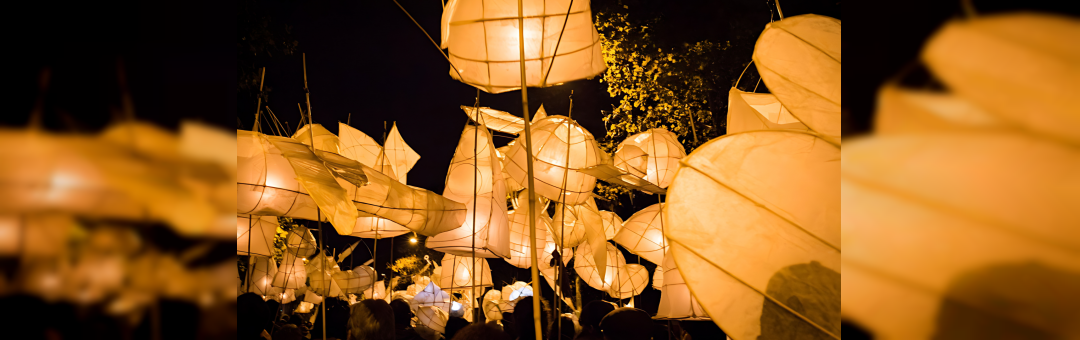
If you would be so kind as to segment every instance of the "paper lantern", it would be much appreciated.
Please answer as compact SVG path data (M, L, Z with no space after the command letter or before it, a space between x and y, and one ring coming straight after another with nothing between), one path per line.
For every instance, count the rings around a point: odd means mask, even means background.
M491 272L484 258L475 258L463 256L457 256L450 254L445 254L442 260L440 281L438 286L446 290L453 291L465 289L470 289L474 287L485 287L492 286ZM474 265L479 274L473 273Z
M550 116L532 125L535 189L537 194L553 201L574 205L584 203L590 196L595 184L595 177L574 170L595 166L605 161L607 155L600 150L597 142L589 132L572 120L559 116ZM519 140L507 150L507 173L518 183L527 183L526 157L523 140Z
M560 204L555 206L555 211L549 226L549 232L556 245L562 248L569 248L576 247L587 239L586 231L585 220L579 217L579 212L576 206L567 206Z
M312 312L312 308L314 308L314 304L310 302L305 301L301 301L298 305L294 312L303 314L310 313Z
M659 290L663 287L664 270L662 265L657 265L656 269L654 270L652 282L652 288Z
M478 129L473 126L466 126L463 132L448 172L444 192L445 197L466 204L467 211L463 226L426 239L426 247L439 251L460 256L476 256L489 258L498 257L508 258L510 254L509 235L509 223L507 219L505 183L501 175L501 166L497 159L490 135L486 129Z
M618 215L612 212L608 211L598 211L601 217L603 222L605 236L606 240L610 240L614 238L617 233L622 229L624 222Z
M1011 126L999 118L976 106L970 101L950 93L903 88L896 84L885 84L879 89L874 119L874 132L879 135L913 133L959 132L977 130L986 131L993 130L1006 131L1019 129L1015 126Z
M272 256L272 252L274 239L278 225L277 217L267 216L237 215L236 235L237 249L237 255L241 255Z
M1080 25L1074 17L1057 14L1027 12L985 16L949 22L929 39L921 54L921 59L938 79L950 90L1010 125L1073 144L1080 143L1080 108L1076 108L1074 93L1080 92L1080 75L1075 62L1080 54L1075 48L1074 38L1080 31Z
M277 266L275 261L268 257L253 257L248 261L251 272L247 275L246 280L248 288L248 292L253 292L263 296L270 295L269 290L274 279L277 273Z
M450 315L443 309L432 306L419 307L415 314L419 325L426 327L440 334L445 333L445 327Z
M420 157L403 139L395 123L386 138L384 145L384 151L392 169L394 170L395 176L400 183L406 183L407 174L413 167L420 158Z
M502 294L500 290L491 289L484 294L482 304L486 319L490 321L495 320L503 320L502 312L512 312L512 310L506 310L500 307L500 303L502 302Z
M685 159L677 177L669 190L669 198L664 207L664 219L671 256L679 265L682 277L714 321L735 338L755 338L781 332L780 337L798 336L784 332L798 332L819 337L839 334L840 242L839 147L809 133L786 131L756 131L720 137L703 145ZM796 307L801 315L775 312ZM665 285L672 285L672 276L665 276Z
M390 220L363 212L359 212L357 221L353 233L348 236L376 239L390 238L406 234L411 230L402 225Z
M576 249L574 257L574 270L581 278L583 282L597 290L606 291L613 285L617 284L618 269L626 264L625 259L617 247L612 244L605 242L607 248L606 258L605 273L601 276L594 261L592 248L588 243L584 243Z
M282 263L273 279L272 286L290 289L305 287L307 279L307 273L303 259L291 254L287 253L283 255Z
M521 281L517 281L512 284L503 286L502 291L502 296L505 301L511 302L510 309L512 310L515 303L525 297L533 296L533 291L531 285Z
M317 304L322 303L323 299L323 297L313 292L309 291L304 294L304 302L308 302L313 304Z
M842 151L840 182L841 191L843 298L840 302L841 315L881 338L1066 338L1080 336L1079 329L1065 319L1075 318L1080 295L1074 287L1080 282L1080 228L1080 217L1075 213L1080 191L1068 189L1080 182L1080 152L1073 146L1026 133L990 132L880 136L854 142Z
M813 14L804 14L769 23L758 39L753 54L753 60L762 79L769 89L790 113L809 128L831 143L840 144L841 134L841 20Z
M609 296L620 299L630 298L643 292L645 288L649 286L649 272L644 266L637 264L627 264L619 269L615 278L616 282L609 288L607 292Z
M338 147L341 155L345 157L356 161L396 180L396 173L391 165L383 148L372 138L359 130L340 122L338 124L340 137Z
M449 71L453 78L493 94L515 90L521 87L519 24L518 4L513 1L458 0L450 2L444 10L444 43L448 51L451 65L459 69ZM523 2L526 87L546 87L598 75L606 68L601 51L600 37L592 23L590 4L586 1L571 2L530 0Z
M296 131L292 136L292 138L306 145L313 145L316 150L325 151L340 154L339 146L340 142L338 137L329 131L320 124L305 124ZM311 135L314 131L314 136Z
M483 107L475 108L471 106L466 106L462 105L461 108L473 121L490 129L515 135L520 133L524 128L524 119L513 115L507 112L493 109L488 107ZM479 111L479 116L476 115Z
M796 130L805 131L809 129L792 115L773 94L744 92L734 87L729 91L726 134L733 134L741 132L763 130Z
M510 210L507 217L510 221L510 258L505 260L509 263L519 268L528 268L532 266L531 257L531 241L529 227L527 223L528 219L528 212L526 207L524 210ZM537 244L546 246L546 243L553 243L551 237L548 233L548 229L550 225L550 218L541 213L536 222ZM538 253L538 259L542 258Z
M562 252L564 261L567 261L571 252L567 248L577 246L582 243L588 243L592 248L601 250L592 253L593 260L598 267L598 275L605 275L606 247L600 247L607 242L604 230L603 218L596 207L594 199L590 198L583 204L571 206L561 206L557 207L550 232L556 244L565 247ZM559 221L563 221L563 226L559 228Z
M309 229L305 227L297 225L289 232L286 238L286 247L288 252L298 257L305 258L312 255L318 251L318 247L315 238Z
M336 271L331 274L343 294L360 294L366 289L370 287L374 281L375 276L372 268L363 266L351 270L341 271Z
M641 148L635 145L629 145L619 145L613 156L613 164L620 169L639 177L644 177L646 173L648 157L647 153Z
M449 294L441 289L433 283L429 282L424 289L414 295L411 305L414 312L421 306L431 306L439 308L447 312L450 312L450 308L451 298Z
M386 296L386 284L381 280L376 282L368 289L364 290L363 295L365 299L384 299Z
M663 268L663 285L661 289L661 298L655 318L660 319L695 320L708 320L709 316L702 307L697 298L691 292L675 264L674 260L672 256L666 256L662 265L657 268ZM743 311L732 311L732 313L743 313ZM751 308L748 310L755 310L755 308Z
M661 210L664 205L657 203L643 209L633 215L623 223L623 227L612 240L626 248L631 252L653 263L662 263L664 254L670 245L666 241L664 235L665 226Z
M662 188L667 188L674 176L677 169L679 160L686 156L684 148L678 141L676 135L664 128L655 128L628 137L618 146L621 148L629 148L629 150L621 153L622 158L627 170L636 175L641 170L640 166L644 166L644 179ZM636 149L640 150L644 154L639 156ZM620 154L617 149L616 154Z

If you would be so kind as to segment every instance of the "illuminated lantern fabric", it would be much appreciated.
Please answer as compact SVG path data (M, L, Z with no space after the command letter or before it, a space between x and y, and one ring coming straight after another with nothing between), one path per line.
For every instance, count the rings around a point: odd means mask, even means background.
M312 308L314 308L314 304L310 302L305 301L301 301L295 310L295 313L310 313L312 312Z
M384 145L384 151L388 161L395 174L395 178L401 183L406 183L407 173L413 168L420 157L403 139L395 123L386 138Z
M1080 335L1075 321L1080 293L1075 287L1080 283L1080 215L1075 214L1080 191L1073 190L1080 181L1080 153L1075 146L1024 133L990 132L880 136L851 143L842 151L841 170L843 298L840 303L841 314L881 338L991 338L1008 334L1017 338L1073 338Z
M491 273L485 258L474 258L449 254L445 254L442 260L440 281L439 286L443 289L453 291L461 289L470 289L473 287L488 287L493 285L491 277ZM473 272L475 264L475 269L479 274Z
M360 212L353 232L350 236L365 238L378 239L400 236L410 232L408 228L388 219L372 215L364 212Z
M613 285L617 285L617 280L618 270L626 264L625 259L620 251L612 244L605 242L606 248L606 259L605 271L602 277L593 258L593 252L591 247L588 243L584 243L576 249L574 257L574 269L581 278L583 282L597 290L606 291Z
M309 291L304 294L304 301L309 303L316 304L322 303L323 299L323 297L311 291Z
M446 324L449 318L449 313L446 311L440 308L432 306L419 307L415 314L419 324L441 334L445 333Z
M657 267L658 269L663 268L663 284L661 288L661 300L655 318L660 319L705 320L709 318L698 299L691 293L679 270L676 266L672 256L666 256L662 265Z
M574 170L595 166L604 162L607 156L600 150L597 142L590 133L574 121L561 116L550 116L532 125L535 189L537 194L553 201L574 205L583 203L590 197L596 181L594 177ZM524 147L523 136L507 150L507 173L518 183L527 183L526 163L527 157Z
M451 305L451 298L449 294L441 289L433 283L429 282L422 291L416 293L412 301L411 306L414 312L421 306L431 306L439 308L449 313Z
M640 146L628 144L624 145L620 144L613 156L613 163L617 168L639 177L645 177L647 167L648 155Z
M272 250L278 224L277 217L267 216L237 215L236 237L237 247L237 255L272 256Z
M527 223L528 219L528 213L527 208L520 210L512 210L508 212L510 223L510 258L506 259L507 262L519 268L528 268L532 266L531 259L531 241L529 227ZM550 223L550 218L541 213L536 222L537 246L546 246L547 243L553 243L551 236L547 233ZM539 253L538 259L542 258Z
M1001 120L1022 129L1074 144L1080 143L1080 109L1075 104L1075 93L1080 92L1080 73L1075 66L1080 55L1073 38L1080 33L1080 23L1073 17L1056 14L1028 13L1015 13L1000 15L982 16L962 21L953 19L930 38L921 53L921 59L932 73L950 90Z
M482 306L486 320L503 320L502 312L512 312L512 310L506 310L500 307L502 300L502 294L500 290L491 289L483 295Z
M664 271L662 265L658 265L654 271L653 275L652 286L655 289L660 290L663 286Z
M331 274L343 294L360 294L372 285L375 277L373 269L362 265L351 270L341 271L336 271Z
M608 211L599 211L603 222L604 227L604 231L606 240L612 240L622 228L624 223L622 219L616 214L612 212Z
M493 94L515 90L521 88L518 5L515 1L458 0L450 3L445 9L449 14L444 13L444 41L452 65L459 69L449 71L453 78ZM592 22L590 5L588 1L571 2L550 0L523 1L526 87L546 87L598 75L606 69L601 50L600 38Z
M303 258L309 257L319 250L314 237L308 228L301 226L297 226L291 230L286 238L285 244L287 251L292 255Z
M623 227L612 240L626 248L631 252L653 263L662 263L666 250L670 245L666 242L663 231L666 229L661 211L661 204L657 203L643 209L636 213L623 223Z
M573 248L585 241L587 237L586 232L585 220L578 215L579 213L577 206L565 206L560 204L555 207L555 211L552 217L549 231L552 238L560 248Z
M767 130L798 130L805 131L809 129L792 115L773 94L744 92L733 87L729 92L727 119L727 134L733 134L746 131Z
M630 298L643 292L645 288L649 286L649 272L644 266L637 264L627 264L619 269L616 278L616 283L611 286L608 291L609 296L620 299Z
M396 175L383 148L374 139L355 128L339 122L339 150L341 155L347 158L355 160L366 166L373 168L383 174L396 180Z
M801 336L830 337L839 333L840 245L840 148L810 133L786 131L757 131L720 137L701 146L685 159L664 206L664 219L670 251L686 283L715 322L734 338L755 338L760 335L784 338ZM783 312L790 308L801 311L799 315ZM665 285L672 285L672 276L665 276ZM665 271L674 269L664 264Z
M331 152L337 154L341 154L339 147L340 142L339 137L333 134L320 124L306 124L296 131L292 136L292 138L306 145L312 145L312 138L311 134L314 130L314 146L316 150Z
M621 157L625 158L626 170L636 175L643 164L645 170L644 179L662 188L667 188L673 178L678 168L679 160L686 156L684 148L678 141L676 135L664 128L655 128L627 137L618 147L631 149L627 152L623 152ZM638 156L635 148L639 149L645 154ZM617 149L616 154L621 154Z
M999 118L976 106L970 101L950 93L903 88L896 84L886 83L879 89L874 118L874 132L879 135L913 133L923 133L956 132L976 130L998 130L1003 131L1018 129L1014 126L1010 126Z
M793 116L831 143L840 144L841 135L841 20L813 14L804 14L769 23L758 39L753 54L753 60L766 86Z
M384 299L386 296L386 284L382 281L377 281L368 289L364 290L363 295L365 299Z
M264 296L269 295L271 284L277 272L277 266L275 261L268 257L263 257L253 256L249 262L249 268L251 268L251 272L246 279L248 280L248 292L252 292Z
M517 281L512 284L503 286L502 291L503 300L510 302L508 310L512 311L516 302L525 297L533 296L533 291L531 285L521 281Z
M461 108L472 120L490 129L515 135L520 133L524 128L524 119L504 111L497 110L487 107L479 107L478 109L471 106L466 106L462 105ZM479 117L476 115L479 110Z
M592 258L601 276L605 275L606 265L606 247L601 246L607 241L604 229L603 217L596 207L594 199L588 198L584 204L569 206L558 206L551 223L550 233L557 246L561 246L564 260L568 261L570 253L569 249L583 243L589 244L591 248L600 250L592 252ZM563 222L560 228L559 221Z
M464 223L461 227L428 238L425 244L428 248L447 253L462 256L472 256L475 247L475 256L489 258L499 257L506 258L510 257L509 230L506 208L506 194L505 183L501 175L501 167L495 154L495 149L486 128L478 129L473 126L466 126L463 132L447 175L444 196L452 200L465 204L467 212Z
M305 287L307 279L307 273L303 259L292 254L287 253L283 255L282 263L273 279L272 286L290 289Z
M422 235L431 236L462 226L467 212L464 204L452 200L427 190L406 185L390 177L365 166L360 165L368 179L368 184L361 187L347 187L349 196L352 200L356 208L362 212L388 219Z
M338 271L336 263L330 258L325 257L323 252L309 260L305 268L309 282L308 286L311 291L322 295L335 297L344 296L336 280L334 280L332 274L336 271Z

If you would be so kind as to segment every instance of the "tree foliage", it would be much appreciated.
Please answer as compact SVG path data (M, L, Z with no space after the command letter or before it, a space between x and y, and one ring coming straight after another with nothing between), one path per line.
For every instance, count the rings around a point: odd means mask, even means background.
M270 90L265 88L263 93L259 93L260 72L261 58L271 57L275 54L284 55L291 55L297 51L299 42L293 37L292 26L276 22L273 18L269 9L258 0L241 0L239 4L237 23L237 66L238 93L244 99L256 99L260 96L264 96L262 100L267 101L264 93Z

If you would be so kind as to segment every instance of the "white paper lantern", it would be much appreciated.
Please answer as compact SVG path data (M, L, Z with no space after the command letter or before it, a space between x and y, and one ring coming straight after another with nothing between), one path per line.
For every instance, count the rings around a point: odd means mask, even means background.
M611 286L607 291L609 296L620 299L630 298L639 294L649 285L649 272L644 266L637 264L627 264L617 270L616 283Z
M384 148L377 143L374 139L359 130L340 122L339 123L339 150L341 155L347 158L357 161L366 166L374 169L382 174L391 178L397 180L396 173L391 165Z
M269 295L269 291L272 282L277 273L277 266L275 261L268 257L250 257L249 266L251 272L246 279L248 283L248 291L264 296Z
M329 131L320 124L305 124L296 131L292 136L292 138L306 145L314 145L315 149L339 154L341 153L339 149L340 142L338 137ZM314 136L311 135L314 130Z
M457 256L450 254L445 254L442 260L440 281L438 286L443 289L451 291L470 289L474 287L487 287L493 285L490 269L488 267L486 259L482 258L475 258L463 256ZM479 274L474 273L474 267Z
M904 88L897 84L887 83L879 88L874 118L874 134L879 135L950 132L963 132L975 130L988 131L992 130L1005 131L1016 131L1019 127L1007 125L1003 120L976 106L970 101L951 93L908 88Z
M286 238L286 251L298 257L305 258L314 254L318 249L315 238L309 229L305 227L297 225L289 232Z
M604 232L606 240L612 240L618 232L622 229L624 222L618 215L610 211L599 211L600 214L603 221L604 228Z
M360 294L374 282L374 271L369 267L363 266L365 267L358 267L351 270L341 271L336 271L331 274L343 294Z
M810 133L787 131L756 131L724 136L704 144L682 162L683 166L671 187L664 209L664 221L670 247L669 257L674 257L685 281L714 321L728 333L739 338L753 338L763 334L789 334L793 329L823 337L839 333L840 319L836 304L839 300L840 256L840 148ZM802 317L787 313L772 313L798 302ZM665 285L671 285L672 276L665 276Z
M376 216L363 212L359 212L357 221L353 233L348 236L376 239L390 238L406 234L411 230L402 225L388 219Z
M451 64L459 69L449 71L453 78L493 94L521 88L519 25L518 3L513 1L456 0L447 4L443 16L443 46L448 49ZM606 68L601 51L600 38L593 23L589 1L572 2L549 0L530 0L523 2L526 87L546 87L598 75Z
M791 114L830 143L840 144L841 136L841 20L813 14L803 14L768 23L755 45L753 60L765 84Z
M464 203L468 209L463 226L426 239L426 247L439 251L460 256L475 256L488 258L499 257L508 258L510 254L509 235L509 224L506 211L506 194L505 183L501 175L501 165L498 161L490 135L486 129L478 129L473 126L466 126L463 132L447 175L444 196L453 200Z
M636 145L628 144L619 146L613 156L613 165L622 170L639 177L645 177L647 168L648 154L640 147Z
M484 294L482 304L486 319L490 321L493 320L503 320L502 312L512 312L512 310L506 310L500 307L500 303L502 302L502 294L500 290L491 289Z
M599 148L598 144L591 134L576 122L561 116L550 116L532 125L535 189L537 194L553 201L574 205L583 203L590 197L597 178L574 170L592 167L604 162L607 157ZM527 158L523 140L519 140L507 150L507 172L515 181L524 185L527 181L526 162Z
M449 294L441 289L433 283L429 282L424 289L416 293L413 297L411 305L414 312L421 306L431 306L439 308L447 312L450 312L450 308L451 298Z
M652 288L659 290L663 287L664 270L662 265L657 265L656 269L654 270L652 282Z
M664 238L663 217L661 213L663 204L658 203L643 209L636 213L623 223L623 227L612 240L621 245L631 252L653 263L659 263L663 261L664 254L669 246Z
M644 179L662 188L667 188L673 178L678 167L679 160L686 156L685 149L678 141L676 135L664 128L655 128L627 137L619 146L620 150L615 151L620 158L616 162L622 162L624 169L638 176L642 166L644 166ZM624 147L629 150L620 152ZM643 154L638 154L639 149Z
M551 222L549 232L556 245L562 248L572 248L577 246L586 240L587 236L585 219L579 216L580 211L574 206L566 206L562 204L557 204Z
M765 93L755 93L743 92L734 87L729 92L726 130L728 135L741 132L763 130L796 130L805 131L809 129L792 115L773 94Z
M449 313L440 308L432 306L422 306L424 307L419 307L416 313L415 312L418 324L428 328L440 334L445 333L445 327L449 317Z
M363 295L365 299L383 299L387 297L386 290L386 284L381 280L376 282L368 289L364 290Z
M420 158L420 157L403 139L397 127L395 122L386 138L384 150L388 161L395 174L395 178L401 183L406 183L408 173Z
M612 285L617 284L616 276L619 275L618 270L626 264L625 259L617 247L612 244L605 242L607 249L606 258L605 273L601 277L593 258L593 252L588 243L584 243L576 249L574 257L575 262L574 269L584 282L595 289L603 291L607 291Z
M663 285L661 289L661 300L655 318L660 319L701 320L708 320L709 316L702 307L697 298L692 294L674 262L674 258L670 256L666 256L662 265L657 268L663 268ZM737 312L733 311L733 313L743 313Z
M531 241L529 227L527 223L528 217L527 207L523 210L512 210L508 212L510 223L510 258L505 260L510 264L520 268L528 268L532 266L531 257ZM536 226L538 245L546 247L547 243L553 243L548 231L551 221L544 213L540 215L537 219ZM538 254L538 259L544 258ZM538 253L542 253L541 249Z
M303 259L291 254L287 253L283 255L282 263L277 272L271 285L275 287L279 287L289 289L294 289L306 286L307 277L307 273Z
M237 222L236 229L237 255L272 256L272 250L278 224L277 218L272 216L237 215Z
M312 312L312 308L314 308L314 304L310 302L305 301L301 301L297 307L294 311L295 313L299 313L303 314L310 313Z

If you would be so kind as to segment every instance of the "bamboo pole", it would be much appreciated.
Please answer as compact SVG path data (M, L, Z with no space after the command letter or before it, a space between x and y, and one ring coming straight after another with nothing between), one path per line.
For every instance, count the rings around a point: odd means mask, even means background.
M529 214L531 265L531 275L534 298L533 303L533 309L535 340L543 340L541 329L541 314L540 301L542 300L539 282L536 227L536 195L534 181L534 171L532 149L531 122L528 102L525 59L523 0L518 0L519 46L519 61L521 84L521 92L524 122L525 146L527 158L527 185L529 196Z
M255 132L260 132L259 118L259 114L261 110L261 104L263 88L265 76L265 67L261 68L260 84L258 98L255 115L255 119L253 130Z

